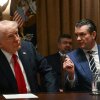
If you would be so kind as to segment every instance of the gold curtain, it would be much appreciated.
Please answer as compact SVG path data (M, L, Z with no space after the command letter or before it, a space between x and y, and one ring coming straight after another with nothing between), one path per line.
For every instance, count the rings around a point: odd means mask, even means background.
M44 55L46 55L50 53L55 51L57 47L56 41L57 39L57 37L60 33L60 0L37 0L37 39L38 45L37 43L38 51Z
M100 29L100 10L100 1L98 0L37 0L37 42L37 48L39 52L45 56L53 53L57 51L57 39L59 34L66 33L72 34L73 36L74 37L73 32L74 34L74 26L76 21L82 18L88 18L92 19L96 23L98 31L98 35L97 42L99 43L100 41L99 36L100 38L100 33L99 35ZM77 45L74 41L73 45L76 49ZM73 38L73 41L75 40Z

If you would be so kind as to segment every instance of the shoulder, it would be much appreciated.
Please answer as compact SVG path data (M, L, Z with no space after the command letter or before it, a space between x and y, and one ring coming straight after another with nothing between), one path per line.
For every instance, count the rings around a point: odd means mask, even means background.
M49 55L46 57L47 61L51 63L55 63L60 61L60 56L58 52L57 53L50 55Z
M24 51L30 53L30 52L33 53L31 52L36 52L36 49L32 43L28 41L21 41L21 49L20 47L19 51Z
M82 49L78 48L79 49L74 50L71 52L67 54L70 58L76 60L74 59L78 59L84 56L85 55Z
M47 56L46 55L46 59L49 59L61 57L60 56L58 52Z
M100 49L100 45L96 45L98 46L98 49Z
M33 44L32 43L32 42L22 40L21 42L21 46L22 48L26 47L27 48L31 48L29 47L35 48Z
M21 45L26 45L31 44L31 42L23 40L21 41Z
M82 51L83 53L83 50L79 48L77 49L76 49L66 54L71 55L76 55L81 53Z

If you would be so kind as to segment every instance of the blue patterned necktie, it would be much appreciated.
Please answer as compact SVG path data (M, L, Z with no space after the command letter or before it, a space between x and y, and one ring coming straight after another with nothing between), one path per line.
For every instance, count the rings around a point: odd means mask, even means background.
M87 54L88 52L89 58L90 68L93 73L96 73L97 71L96 65L94 59L92 55L93 51L88 51Z

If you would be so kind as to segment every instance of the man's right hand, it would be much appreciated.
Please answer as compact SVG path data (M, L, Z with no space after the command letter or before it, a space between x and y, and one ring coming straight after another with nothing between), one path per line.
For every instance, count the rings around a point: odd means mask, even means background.
M75 74L74 68L74 64L70 58L68 57L66 58L65 59L63 65L63 69L67 71L68 72L68 76L69 80L73 80L74 78L74 72Z

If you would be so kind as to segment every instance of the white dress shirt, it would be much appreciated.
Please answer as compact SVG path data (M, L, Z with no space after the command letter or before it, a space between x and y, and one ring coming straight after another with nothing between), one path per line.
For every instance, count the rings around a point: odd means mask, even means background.
M98 52L98 48L96 43L95 42L95 46L90 50L93 51L92 55L94 59L96 66L96 68L100 70L100 64ZM89 62L89 54L88 56L87 50L83 50L85 54L88 61ZM90 65L91 64L89 64L89 65Z

